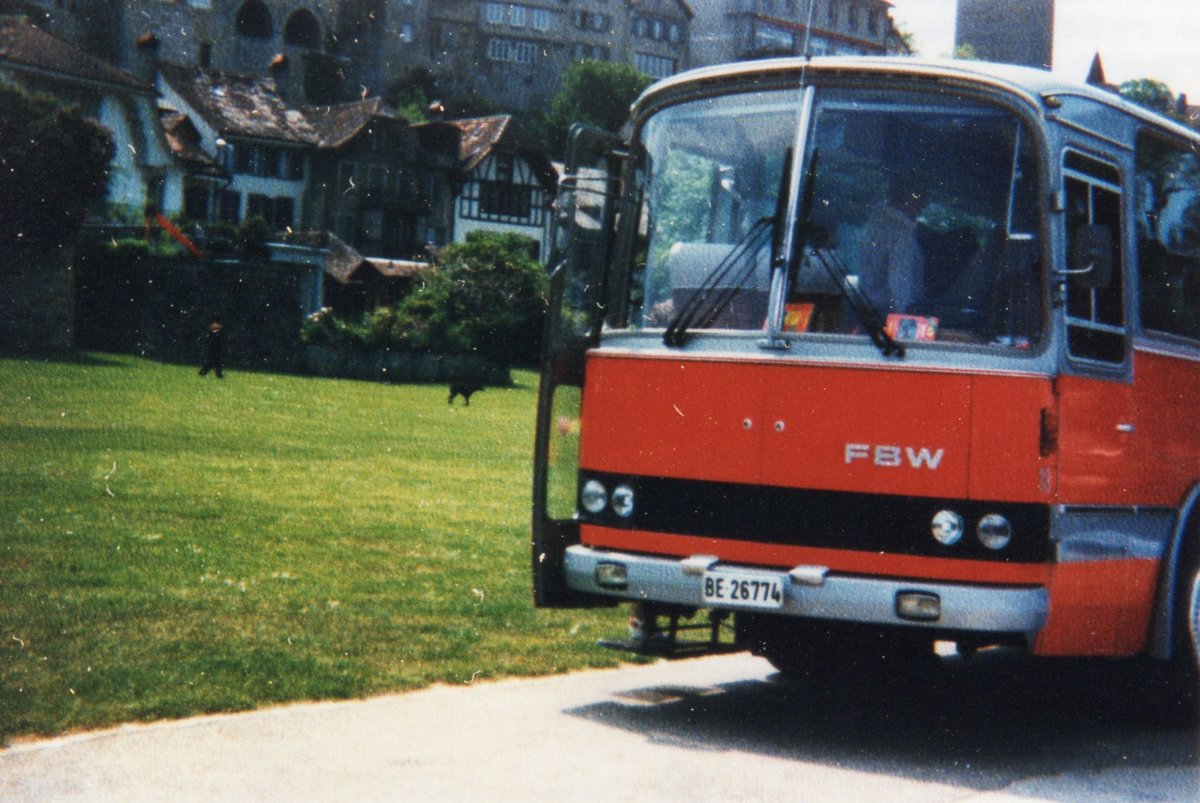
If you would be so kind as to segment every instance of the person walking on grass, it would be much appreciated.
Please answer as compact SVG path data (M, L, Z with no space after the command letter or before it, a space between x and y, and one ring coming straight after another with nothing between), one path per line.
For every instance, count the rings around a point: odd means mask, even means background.
M204 376L212 369L220 380L223 377L224 328L220 321L214 321L209 326L205 334L206 359L199 371L199 376Z

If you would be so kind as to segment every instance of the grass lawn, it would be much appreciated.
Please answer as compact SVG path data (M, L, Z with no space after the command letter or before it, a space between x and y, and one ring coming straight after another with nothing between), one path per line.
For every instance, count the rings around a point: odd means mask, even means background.
M538 611L531 604L528 519L536 375L518 371L514 388L485 390L467 407L447 407L444 386L400 386L231 371L224 380L197 377L194 368L153 363L133 357L93 354L70 361L0 359L0 445L5 475L0 487L0 742L9 737L246 708L286 701L356 697L423 686L616 664L619 656L594 646L595 639L624 633L623 611Z

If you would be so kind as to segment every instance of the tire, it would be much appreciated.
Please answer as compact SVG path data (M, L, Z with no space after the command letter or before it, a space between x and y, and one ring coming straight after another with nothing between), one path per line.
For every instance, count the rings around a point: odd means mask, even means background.
M1174 616L1174 641L1171 660L1173 678L1185 700L1195 704L1200 694L1200 563L1193 554L1183 567L1176 584L1176 602Z
M1190 723L1200 721L1200 532L1194 525L1187 530L1188 541L1182 545L1175 584L1172 617L1172 650L1170 658L1150 677L1155 678L1152 693L1153 703L1165 718Z

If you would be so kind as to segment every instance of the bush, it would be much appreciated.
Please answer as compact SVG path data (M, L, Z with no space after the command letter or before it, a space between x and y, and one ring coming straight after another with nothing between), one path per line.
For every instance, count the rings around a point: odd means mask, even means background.
M109 162L113 154L112 140L106 129L82 116L78 110L68 107L49 97L31 94L0 80L0 163L5 167L0 173L0 206L5 212L0 218L0 247L30 244L40 247L58 247L72 242L90 208L100 206L107 193Z
M545 311L548 282L544 267L533 257L537 242L523 236L477 232L469 235L466 243L449 246L436 253L433 265L416 289L395 307L380 307L355 322L342 320L326 308L308 318L301 333L306 343L446 354L475 354L506 364L530 364L537 360Z

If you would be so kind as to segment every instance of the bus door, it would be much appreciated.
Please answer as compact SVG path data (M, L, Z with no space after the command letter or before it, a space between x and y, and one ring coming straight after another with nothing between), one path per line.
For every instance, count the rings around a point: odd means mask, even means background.
M1135 425L1129 338L1124 297L1122 217L1123 206L1120 173L1116 165L1067 149L1063 164L1067 249L1067 265L1059 285L1060 301L1065 309L1066 367L1058 383L1059 499L1069 504L1108 505L1131 504L1128 477L1134 467L1130 464Z
M535 442L532 522L532 557L535 603L544 607L578 607L589 602L567 588L562 569L565 548L579 541L579 527L575 519L581 400L586 350L596 343L605 306L604 275L609 256L615 219L620 157L616 152L621 140L606 131L577 125L570 133L566 166L558 197L548 316L544 333Z
M1065 229L1067 249L1065 269L1058 274L1056 291L1065 330L1065 356L1057 383L1058 413L1056 426L1059 474L1057 511L1052 524L1056 558L1051 569L1051 614L1034 649L1041 655L1132 654L1142 649L1153 588L1152 564L1127 560L1124 535L1137 530L1135 484L1128 480L1134 470L1135 413L1127 309L1124 296L1121 175L1116 164L1068 149L1063 162Z

